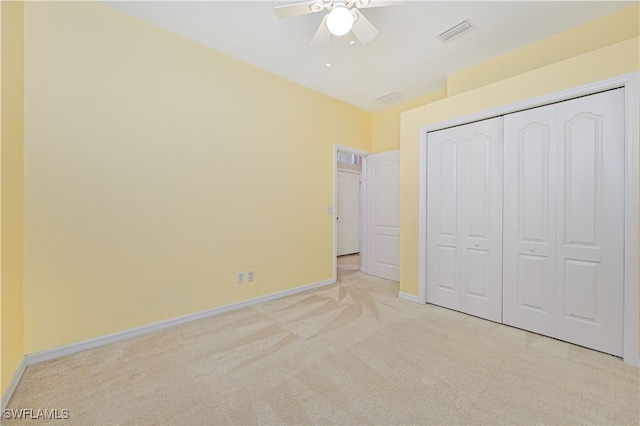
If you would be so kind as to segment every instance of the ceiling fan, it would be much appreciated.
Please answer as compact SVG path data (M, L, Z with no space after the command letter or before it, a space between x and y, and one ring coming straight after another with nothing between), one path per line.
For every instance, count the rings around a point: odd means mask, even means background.
M328 11L322 21L311 42L312 46L324 44L331 34L338 36L345 35L351 31L361 44L366 44L376 37L378 31L359 9L397 5L405 3L404 1L390 0L357 0L353 1L339 0L316 0L275 7L274 12L281 19L324 11Z

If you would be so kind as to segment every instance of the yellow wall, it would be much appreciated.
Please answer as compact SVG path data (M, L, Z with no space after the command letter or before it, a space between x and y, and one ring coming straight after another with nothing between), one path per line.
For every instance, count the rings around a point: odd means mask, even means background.
M557 36L568 43L557 58L553 42L544 41L451 76L445 89L372 115L155 28L100 4L67 2L35 3L25 5L24 184L24 349L15 354L30 353L330 278L332 274L332 217L325 213L332 200L333 143L376 152L402 148L401 193L401 291L417 294L418 127L426 124L639 69L637 20L632 38L625 29L602 35L590 37L585 48L581 30ZM596 25L599 31L628 23L628 15L618 13L617 18ZM235 284L237 271L256 270L255 283ZM520 59L538 57L522 66ZM3 390L5 385L3 352Z
M0 50L1 54L0 71L0 222L0 313L1 344L0 357L1 393L5 391L24 355L23 300L23 77L23 3L1 1L0 6Z
M375 153L399 149L400 147L400 114L413 108L445 98L447 94L446 88L418 98L403 103L373 114L372 119L372 152Z
M528 71L548 65L639 36L639 24L640 4L636 3L630 6L573 28L476 65L451 75L447 79L447 89L449 97L484 85L502 80Z
M371 118L370 114L183 39L97 3L45 2L25 5L25 231L24 240L25 344L27 354L234 302L332 278L333 217L325 213L333 201L333 143L371 150ZM255 282L236 285L236 272L255 270Z

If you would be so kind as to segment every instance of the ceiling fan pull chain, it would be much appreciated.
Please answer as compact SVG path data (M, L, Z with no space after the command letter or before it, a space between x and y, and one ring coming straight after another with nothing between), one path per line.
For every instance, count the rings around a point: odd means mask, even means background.
M329 68L332 66L331 57L331 51L330 47L331 43L331 33L327 31L327 60L325 65Z

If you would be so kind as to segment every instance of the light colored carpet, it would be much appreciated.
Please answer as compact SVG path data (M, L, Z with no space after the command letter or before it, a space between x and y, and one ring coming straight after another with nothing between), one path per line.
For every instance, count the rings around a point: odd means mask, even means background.
M210 318L29 367L7 408L47 408L68 409L70 417L67 421L34 421L2 420L5 424L259 424L640 424L639 371L608 355L430 305L420 306L397 298L398 284L358 273L356 257L341 259L338 284Z

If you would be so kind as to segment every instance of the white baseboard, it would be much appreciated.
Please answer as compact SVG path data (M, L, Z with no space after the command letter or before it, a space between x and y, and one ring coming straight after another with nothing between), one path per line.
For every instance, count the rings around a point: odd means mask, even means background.
M28 365L25 357L24 356L13 376L6 389L2 394L0 404L2 412L6 408L18 384Z
M121 341L138 336L165 329L204 318L264 302L288 296L305 291L335 283L336 281L332 279L330 279L314 283L230 304L170 319L123 331L51 349L31 354L25 355L26 365L30 365L54 359L89 349Z
M408 293L403 292L399 292L398 295L399 298L405 300L415 303L422 304L419 299L419 297Z

